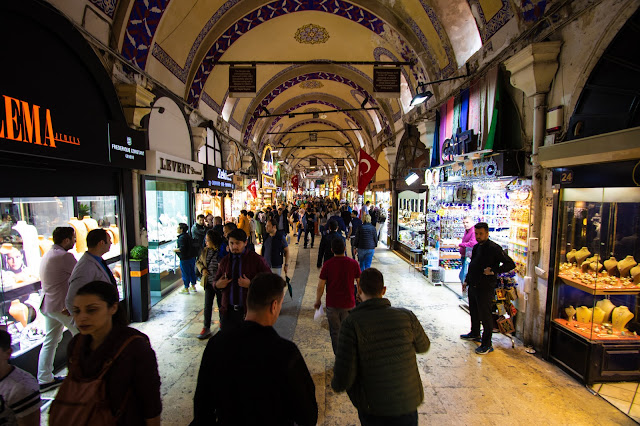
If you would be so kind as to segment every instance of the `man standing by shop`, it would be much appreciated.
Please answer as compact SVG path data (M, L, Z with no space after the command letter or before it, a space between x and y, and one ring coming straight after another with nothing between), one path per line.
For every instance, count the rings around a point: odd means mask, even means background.
M260 272L272 272L263 257L253 251L247 250L247 234L241 229L235 229L228 234L228 243L230 255L226 256L220 261L217 274L214 280L214 287L222 290L222 306L220 312L220 326L222 330L236 328L241 324L246 313L247 306L246 301L248 288L252 279Z
M317 424L318 410L315 394L315 385L304 360L295 344L279 336L273 327L281 311L286 285L282 278L274 274L268 273L258 275L252 280L246 301L248 306L246 320L235 329L230 330L224 329L211 338L202 357L194 399L194 419L190 426L211 425L247 425L308 426Z
M356 260L356 252L355 237L358 230L362 225L362 220L358 217L358 213L355 209L351 213L351 220L349 226L349 230L347 236L347 238L350 242L352 258Z
M417 408L425 398L416 360L416 353L426 353L430 346L430 342L414 313L406 309L392 307L388 299L383 298L386 291L382 274L374 267L362 272L358 288L358 293L362 302L350 312L341 325L333 377L331 384L334 391L341 392L346 390L357 412L362 426L395 425L418 426Z
M99 228L90 231L86 236L87 250L76 264L69 279L69 287L65 301L65 305L68 311L72 313L73 301L77 292L80 288L89 283L95 281L100 281L110 283L117 287L115 277L102 257L109 251L112 243L110 235L103 228Z
M270 267L272 272L280 277L284 265L285 277L288 272L289 250L285 235L281 232L277 230L277 223L275 219L268 219L266 226L267 234L265 237L261 252L266 262Z
M204 246L204 241L207 229L205 225L205 215L201 214L197 216L196 221L191 228L191 236L194 242L194 245L198 247L198 250L195 257L199 256L200 252Z
M79 331L72 323L72 317L70 313L65 307L65 299L69 286L69 279L77 262L73 254L67 252L75 246L76 238L73 227L56 227L52 234L54 245L43 256L40 265L40 274L43 296L40 311L44 315L45 329L45 336L39 356L38 365L38 381L42 391L50 390L61 384L64 377L53 377L54 360L57 348L62 338L64 326L75 336Z
M471 332L460 336L461 339L478 341L480 337L480 323L482 323L483 331L480 345L475 352L482 355L493 351L491 339L493 327L492 307L497 281L497 274L507 272L515 268L515 263L502 249L499 245L489 239L489 228L487 223L479 222L474 227L477 244L473 247L472 256L467 276L463 285L463 292L468 285L468 295L471 320Z
M197 251L192 238L188 232L189 229L187 223L180 223L177 228L178 237L177 238L177 247L174 251L180 259L180 266L184 287L180 292L182 294L190 294L189 286L191 283L191 293L197 293L196 282L196 269L195 271L196 255Z
M326 313L328 321L333 352L336 354L338 343L338 338L342 321L349 315L349 311L355 307L355 285L359 282L360 276L360 269L357 261L344 256L345 248L344 240L338 236L331 241L331 246L334 256L323 265L319 278L316 301L314 305L314 309L319 309L321 305L321 300L325 287L327 292L326 301Z

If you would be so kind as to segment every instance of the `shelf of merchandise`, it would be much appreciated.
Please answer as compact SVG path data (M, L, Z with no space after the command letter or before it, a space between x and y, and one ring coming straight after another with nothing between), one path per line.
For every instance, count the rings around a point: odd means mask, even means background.
M612 334L603 333L601 329L599 333L594 330L595 327L602 327L602 324L585 323L574 321L569 322L567 319L555 318L554 322L570 332L579 336L593 341L608 342L618 342L622 343L631 342L640 342L640 335L627 332L623 336L620 331L612 330Z
M423 229L418 229L405 226L401 225L399 225L399 229L400 228L404 230L407 230L419 233L420 234L425 234L425 230Z
M590 294L593 295L636 295L640 293L640 287L633 284L626 287L616 288L608 288L606 289L594 287L572 279L558 275L564 283L570 286Z
M165 245L169 243L172 243L177 241L177 239L173 239L175 240L154 241L149 241L149 246L152 248L154 248Z

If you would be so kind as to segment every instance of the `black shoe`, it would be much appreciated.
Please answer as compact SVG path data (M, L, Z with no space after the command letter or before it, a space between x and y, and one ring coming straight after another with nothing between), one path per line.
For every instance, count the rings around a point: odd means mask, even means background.
M460 337L461 339L466 340L478 341L480 340L480 336L472 333L470 332L471 333L460 335Z
M475 349L476 354L482 355L487 354L494 351L494 348L491 346L482 346L482 345Z
M54 379L52 382L41 384L39 385L40 391L41 392L46 392L54 389L60 386L64 380L65 378L66 377L59 376L58 377L54 377Z

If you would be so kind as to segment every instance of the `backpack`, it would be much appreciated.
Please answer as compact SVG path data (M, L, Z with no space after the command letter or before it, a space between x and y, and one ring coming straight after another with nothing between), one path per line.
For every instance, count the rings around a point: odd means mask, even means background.
M69 361L69 373L63 382L50 408L49 421L49 426L65 426L69 425L80 426L88 425L95 426L115 426L131 394L131 388L127 393L119 409L114 415L111 410L106 395L106 385L104 377L114 362L128 345L132 341L143 336L131 336L123 344L113 358L106 361L97 377L79 381L73 380L73 371L77 362L77 358L82 349L80 342L76 343Z

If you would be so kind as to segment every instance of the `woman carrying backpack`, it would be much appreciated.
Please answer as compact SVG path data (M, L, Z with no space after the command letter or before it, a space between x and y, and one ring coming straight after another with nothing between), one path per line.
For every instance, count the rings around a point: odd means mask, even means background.
M49 426L147 425L160 425L160 416L162 409L159 375L156 356L146 335L127 326L124 312L120 306L117 288L109 283L94 281L79 289L74 299L72 313L80 333L71 340L68 349L68 374L50 408Z
M221 308L221 296L222 290L213 288L213 282L218 270L218 256L220 247L223 241L223 237L210 229L206 235L205 239L206 245L196 262L196 268L202 275L201 285L204 287L205 293L204 318L204 323L202 331L198 336L199 339L205 339L211 336L211 331L210 331L214 297L216 297L219 312Z

